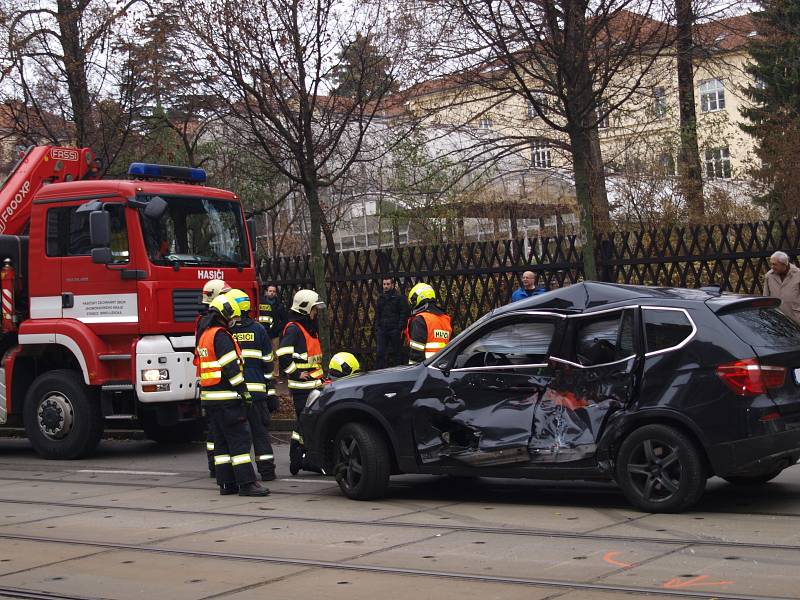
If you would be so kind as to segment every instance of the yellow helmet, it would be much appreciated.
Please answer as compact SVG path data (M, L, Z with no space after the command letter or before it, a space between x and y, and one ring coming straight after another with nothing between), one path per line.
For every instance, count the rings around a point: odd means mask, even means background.
M240 310L243 315L249 312L251 308L251 299L247 293L238 289L232 289L225 294L230 300L237 304Z
M423 283L418 283L413 286L408 295L408 301L412 308L412 309L417 307L425 301L436 301L436 295L434 289L429 284Z
M233 320L241 318L241 311L238 304L229 299L226 294L220 294L209 304L209 309L218 312L225 320L229 322Z
M221 294L228 292L231 288L226 283L226 282L220 279L212 279L205 284L203 288L201 301L203 304L210 305L213 300Z
M360 364L356 357L351 353L347 352L339 352L332 357L329 363L329 376L333 378L343 377L359 373L361 370Z

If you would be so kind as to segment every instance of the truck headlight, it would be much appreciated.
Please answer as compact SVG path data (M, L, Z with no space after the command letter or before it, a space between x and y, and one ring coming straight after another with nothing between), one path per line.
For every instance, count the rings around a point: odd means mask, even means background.
M311 391L306 401L305 406L306 409L310 408L315 402L321 394L321 391L318 389L316 389Z
M142 381L147 382L155 382L167 380L169 379L169 373L167 369L145 369L141 371L141 375Z

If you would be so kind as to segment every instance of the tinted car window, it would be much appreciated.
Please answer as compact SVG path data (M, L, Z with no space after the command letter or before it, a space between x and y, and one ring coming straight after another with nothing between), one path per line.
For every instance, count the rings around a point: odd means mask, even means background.
M645 352L653 352L677 346L692 334L693 328L686 314L681 311L673 311L653 309L644 309L643 318L645 329Z
M755 346L778 347L800 347L800 326L776 308L747 308L722 315L721 320L740 338L745 342Z
M633 314L631 310L613 313L595 318L578 319L575 341L575 354L573 358L582 365L588 366L608 363L630 356L634 353L634 337Z
M487 332L471 343L459 353L453 366L455 368L468 368L482 366L540 364L547 362L548 352L556 326L551 322L520 322L505 325Z

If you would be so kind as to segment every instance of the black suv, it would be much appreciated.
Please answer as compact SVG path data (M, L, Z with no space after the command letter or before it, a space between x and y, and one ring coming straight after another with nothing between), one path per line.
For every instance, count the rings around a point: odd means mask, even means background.
M684 511L702 496L707 478L715 474L734 484L759 484L771 479L800 458L800 327L778 310L777 299L723 294L707 289L654 288L586 282L527 299L492 311L457 336L446 348L420 365L378 371L341 380L311 395L300 419L311 461L335 475L344 494L355 499L375 498L385 494L391 474L422 473L545 479L614 479L632 504L648 512Z

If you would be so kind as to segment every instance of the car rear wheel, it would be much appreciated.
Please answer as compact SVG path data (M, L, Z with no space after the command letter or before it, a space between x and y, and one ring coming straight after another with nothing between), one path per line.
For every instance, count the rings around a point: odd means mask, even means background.
M616 470L616 479L627 499L639 509L649 512L680 512L695 504L703 494L707 477L702 455L692 440L682 432L670 426L654 424L644 426L632 432L623 442L617 455Z
M348 423L339 430L335 438L335 463L334 473L341 490L349 498L359 500L375 499L383 496L388 488L390 469L390 455L383 436L372 426L361 423Z
M724 480L733 485L740 486L756 486L764 484L772 480L782 473L784 469L780 468L763 474L746 476L735 476L723 477Z

